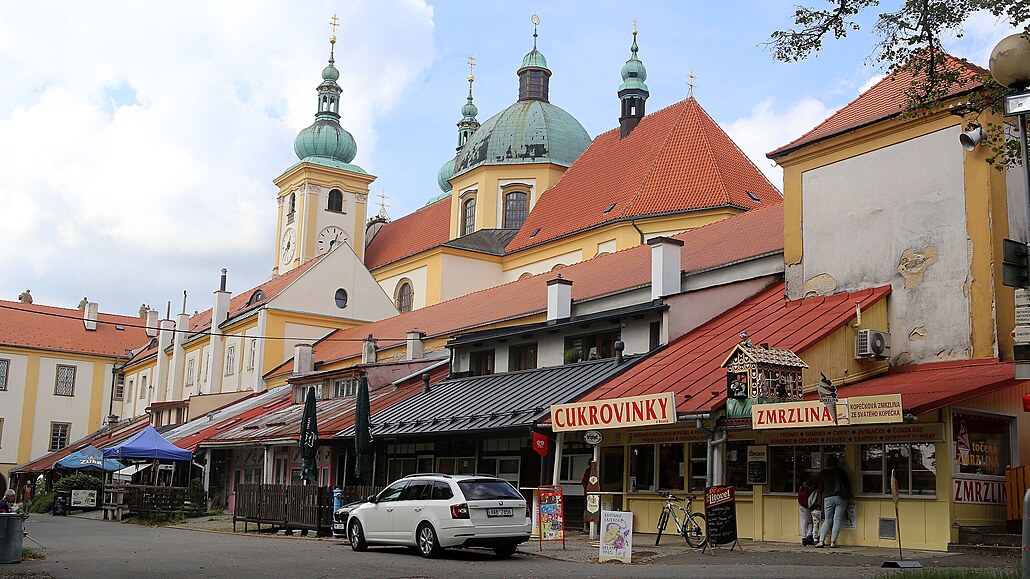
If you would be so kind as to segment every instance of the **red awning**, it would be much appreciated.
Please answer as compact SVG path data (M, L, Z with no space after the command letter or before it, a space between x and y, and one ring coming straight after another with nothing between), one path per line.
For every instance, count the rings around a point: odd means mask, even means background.
M1014 363L990 359L964 360L896 367L883 375L837 388L839 397L880 395L901 393L904 412L918 415L962 402L975 397L1006 389L1025 382L1014 378Z

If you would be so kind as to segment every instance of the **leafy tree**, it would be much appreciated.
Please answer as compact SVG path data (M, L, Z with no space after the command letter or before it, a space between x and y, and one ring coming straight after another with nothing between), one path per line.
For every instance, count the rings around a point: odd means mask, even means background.
M963 37L963 25L973 13L984 11L1014 27L1024 26L1024 34L1030 34L1030 3L1026 0L898 0L891 3L892 9L878 14L873 29L879 39L874 46L871 59L892 74L910 74L912 82L907 93L906 113L910 115L941 109L946 96L969 79L969 68L950 66L944 56L942 37ZM795 28L773 32L767 44L776 60L794 62L808 58L822 50L825 39L838 40L860 29L859 17L881 6L881 0L827 0L822 10L798 5L793 15ZM953 112L969 115L969 126L982 124L987 136L983 144L993 150L987 161L998 166L1018 160L1018 143L1005 137L1003 127L992 123L980 123L978 118L986 110L1000 112L1001 98L1008 90L996 83L989 74L980 74L978 79L985 89L970 94L969 100Z

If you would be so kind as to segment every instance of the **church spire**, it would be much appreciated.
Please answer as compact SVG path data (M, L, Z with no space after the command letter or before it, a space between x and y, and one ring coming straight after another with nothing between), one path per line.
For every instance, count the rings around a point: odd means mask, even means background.
M475 59L474 55L470 54L468 61L470 73L467 77L469 88L466 104L461 108L462 118L458 124L458 140L456 150L459 153L467 141L480 125L476 117L478 110L473 101L473 91Z
M537 28L540 22L539 18L535 13L531 18L534 26L533 43L533 49L525 56L521 67L517 72L519 79L519 100L539 100L548 103L549 79L551 72L547 67L545 56L537 50Z
M631 55L622 68L621 73L623 81L617 93L621 103L620 128L620 138L627 137L645 115L645 104L649 94L648 88L644 82L647 76L646 69L638 56L637 33L636 18L634 24L632 34Z

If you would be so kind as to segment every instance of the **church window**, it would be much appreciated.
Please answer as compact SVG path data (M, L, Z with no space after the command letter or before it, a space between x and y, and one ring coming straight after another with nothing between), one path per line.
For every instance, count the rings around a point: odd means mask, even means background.
M525 221L527 215L528 199L528 193L520 191L505 193L505 203L504 222L503 227L507 229L517 229L521 227Z
M398 286L395 297L395 302L397 309L401 312L408 312L412 311L413 299L413 288L411 283L405 279Z
M329 192L327 210L334 212L343 212L343 195L341 191L337 189L334 189Z
M345 308L348 303L348 294L346 290L340 287L335 294L335 302L338 308Z
M287 219L288 223L292 223L294 216L296 208L296 194L291 192L288 205Z
M463 202L462 207L462 222L461 235L469 235L475 231L475 223L476 199L473 197Z
M55 391L55 395L62 396L74 396L74 387L76 372L76 367L67 365L58 365L56 370Z
M10 360L4 359L0 359L0 390L7 390L9 368L10 366Z

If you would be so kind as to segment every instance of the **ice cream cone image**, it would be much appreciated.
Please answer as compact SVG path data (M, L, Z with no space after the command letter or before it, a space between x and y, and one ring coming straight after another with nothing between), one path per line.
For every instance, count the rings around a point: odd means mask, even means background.
M969 436L964 419L960 424L959 433L956 442L959 454L959 465L968 465L969 463L970 443Z

